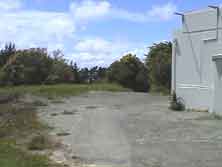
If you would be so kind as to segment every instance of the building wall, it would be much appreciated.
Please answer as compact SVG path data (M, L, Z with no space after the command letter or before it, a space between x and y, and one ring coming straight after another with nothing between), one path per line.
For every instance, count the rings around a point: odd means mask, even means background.
M215 86L220 88L219 84L214 83L219 81L216 77L218 70L216 70L215 62L212 61L212 57L219 54L222 54L222 16L217 14L217 9L209 9L200 11L187 13L184 15L182 29L175 32L174 35L172 75L172 90L177 92L177 96L182 97L187 108L214 111L216 105L215 100ZM221 85L221 98L222 98L222 83ZM220 97L220 94L217 94L217 98ZM222 13L221 9L219 13ZM221 110L222 113L222 107Z

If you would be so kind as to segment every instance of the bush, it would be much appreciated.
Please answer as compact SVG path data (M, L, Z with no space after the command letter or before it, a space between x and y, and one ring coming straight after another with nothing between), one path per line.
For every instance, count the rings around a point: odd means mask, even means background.
M185 110L185 106L181 98L178 98L175 92L173 92L172 97L170 104L170 109L177 111L184 111Z
M136 91L140 91L147 92L149 87L148 80L148 74L147 70L145 66L135 55L129 54L127 55L122 57L120 60L113 63L112 63L108 69L108 80L111 82L116 82L120 84L125 87L130 88Z
M3 84L10 85L31 84L41 84L48 76L50 72L49 68L50 69L52 65L52 59L48 56L46 51L43 49L29 49L31 50L18 51L13 55L3 67L1 71L1 79L3 83Z

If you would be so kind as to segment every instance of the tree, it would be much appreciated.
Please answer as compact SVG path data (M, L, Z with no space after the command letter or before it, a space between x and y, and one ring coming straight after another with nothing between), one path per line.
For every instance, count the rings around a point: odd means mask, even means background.
M52 54L52 66L50 70L50 74L46 80L46 83L52 84L59 83L65 83L63 82L70 83L75 82L75 80L73 72L72 66L67 63L66 59L64 59L64 54L59 50L54 50Z
M98 70L98 75L97 73L98 77L98 80L105 80L106 78L107 68L101 67L99 67Z
M80 80L79 69L77 65L77 64L72 61L71 62L71 67L73 72L75 83L80 83Z
M170 90L171 82L171 74L172 48L172 43L170 42L161 42L159 43L154 45L150 47L150 49L149 53L145 55L146 57L146 64L148 68L149 76L149 80L151 87L151 89L163 89Z
M2 65L5 65L10 57L14 55L16 51L15 44L11 43L7 44L6 44L4 48L4 50L3 48L0 52L0 68L4 66Z
M124 86L124 87L131 88L136 91L148 91L149 85L148 86L148 81L147 70L145 66L136 56L136 55L129 54L127 55L122 57L119 61L115 61L115 62L111 64L108 70L108 80L112 82L116 82Z
M80 81L82 83L89 83L89 77L90 73L89 75L89 69L87 68L83 68L79 71Z

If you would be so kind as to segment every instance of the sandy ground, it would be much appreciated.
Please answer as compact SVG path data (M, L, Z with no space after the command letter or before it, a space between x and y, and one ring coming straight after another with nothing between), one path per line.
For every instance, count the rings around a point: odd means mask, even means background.
M64 158L67 158L71 165L71 161L77 161L81 162L78 166L87 166L120 167L222 167L222 120L209 120L209 113L187 112L175 112L168 110L168 97L139 93L120 93L98 92L92 92L79 96L63 99L64 103L51 103L40 112L41 118L51 126L55 127L52 131L52 135L65 132L70 134L58 137L66 147ZM61 158L59 151L54 154Z

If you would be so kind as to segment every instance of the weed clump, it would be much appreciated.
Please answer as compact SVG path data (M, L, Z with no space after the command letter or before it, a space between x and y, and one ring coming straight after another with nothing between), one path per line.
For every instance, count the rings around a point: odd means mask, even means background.
M184 111L185 110L185 106L184 103L181 98L178 98L175 92L173 92L172 97L170 103L170 109L176 111Z
M50 141L49 141L48 137L47 137L43 135L40 135L33 137L29 143L28 145L28 149L31 150L43 150L47 149L51 147Z

